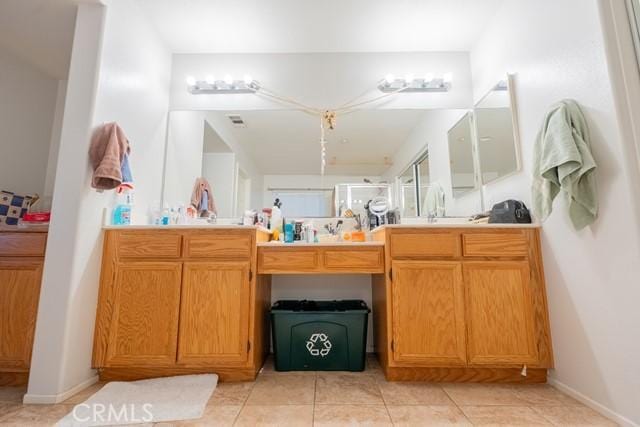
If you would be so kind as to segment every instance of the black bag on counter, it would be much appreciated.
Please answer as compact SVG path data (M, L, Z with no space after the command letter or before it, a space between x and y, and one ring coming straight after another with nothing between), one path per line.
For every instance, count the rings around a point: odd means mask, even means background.
M491 210L489 218L489 223L531 223L532 221L529 210L523 202L515 200L508 200L495 204Z

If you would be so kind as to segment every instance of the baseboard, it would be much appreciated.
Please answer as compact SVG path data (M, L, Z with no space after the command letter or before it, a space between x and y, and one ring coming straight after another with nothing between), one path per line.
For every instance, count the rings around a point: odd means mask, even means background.
M98 382L99 377L96 375L62 393L51 395L40 395L27 393L23 398L23 404L55 404L63 402L86 388Z
M603 405L595 401L583 394L563 383L554 378L549 378L548 383L594 410L606 417L625 427L640 427L640 425L617 413Z

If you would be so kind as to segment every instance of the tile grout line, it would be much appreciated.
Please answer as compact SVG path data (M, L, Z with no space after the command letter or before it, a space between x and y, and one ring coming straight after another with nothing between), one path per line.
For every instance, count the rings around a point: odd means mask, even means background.
M256 377L251 383L251 386L249 392L240 407L240 409L234 418L232 425L236 425L237 422L239 417L243 410L246 406L246 402L247 402L255 386L260 373Z
M385 398L384 399L384 395L380 386L380 383L375 378L376 386L378 387L378 391L379 391L386 411L389 418L391 425L395 425L394 423L390 412Z
M456 408L462 415L465 420L471 425L475 425L467 415L462 408L447 391L445 387L440 382L438 385L441 389L453 403Z

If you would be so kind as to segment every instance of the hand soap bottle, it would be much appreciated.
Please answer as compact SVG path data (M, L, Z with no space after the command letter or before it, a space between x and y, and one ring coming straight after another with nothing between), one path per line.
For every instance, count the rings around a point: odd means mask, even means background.
M112 221L113 225L131 225L132 196L132 195L128 190L124 193L118 195L118 203L113 210Z

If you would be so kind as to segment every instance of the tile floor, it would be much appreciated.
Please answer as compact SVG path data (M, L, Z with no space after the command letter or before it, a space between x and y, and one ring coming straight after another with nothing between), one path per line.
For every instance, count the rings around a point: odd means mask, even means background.
M506 426L616 426L612 422L566 395L547 385L497 385L410 383L386 382L375 359L369 356L366 371L362 373L328 372L304 372L280 373L274 371L272 362L268 361L258 379L251 383L220 383L210 401L202 418L187 422L155 424L162 427L179 426L312 426L353 426L357 425L376 426L440 426L455 425ZM21 405L24 388L0 388L0 426L43 426L52 425L72 409L74 404L80 403L100 388L99 383L59 405Z

